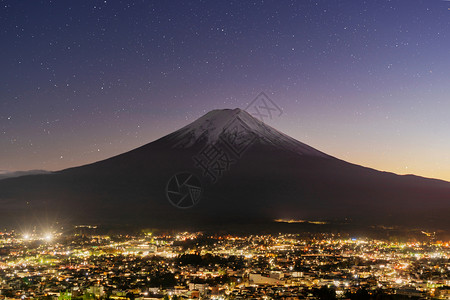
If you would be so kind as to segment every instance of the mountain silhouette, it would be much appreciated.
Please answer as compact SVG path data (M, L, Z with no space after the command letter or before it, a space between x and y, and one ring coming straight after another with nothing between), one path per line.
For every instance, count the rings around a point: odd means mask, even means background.
M323 153L280 132L239 109L224 109L211 111L190 124L162 138L126 153L95 163L46 174L30 175L0 180L0 216L2 225L11 225L36 223L45 220L57 220L64 223L125 224L171 228L190 227L200 227L215 224L269 223L276 219L332 220L351 220L357 224L388 224L414 226L428 226L449 229L450 225L446 218L450 212L450 182L409 175L401 176L352 164Z

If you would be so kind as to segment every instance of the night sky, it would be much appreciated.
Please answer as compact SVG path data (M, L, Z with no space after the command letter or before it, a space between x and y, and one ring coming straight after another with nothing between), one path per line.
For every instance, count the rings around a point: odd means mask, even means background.
M67 1L7 0L0 3L0 169L9 171L39 169L56 170L89 163L116 155L150 142L183 126L211 110L218 108L244 108L263 90L284 112L281 116L267 120L268 124L303 142L339 158L376 169L450 180L450 2L437 0L417 1L372 0L272 1Z

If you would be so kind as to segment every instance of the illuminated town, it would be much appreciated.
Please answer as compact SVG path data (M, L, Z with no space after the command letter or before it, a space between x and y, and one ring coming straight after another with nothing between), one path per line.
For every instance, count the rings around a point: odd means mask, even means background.
M67 235L55 231L43 233L19 233L15 231L2 232L0 242L0 275L1 299L333 299L406 299L450 299L450 245L446 242L435 241L402 243L360 238L343 237L333 234L227 235L211 235L203 233L159 233L148 231L132 236L124 235L106 235L85 233L94 227L87 227Z

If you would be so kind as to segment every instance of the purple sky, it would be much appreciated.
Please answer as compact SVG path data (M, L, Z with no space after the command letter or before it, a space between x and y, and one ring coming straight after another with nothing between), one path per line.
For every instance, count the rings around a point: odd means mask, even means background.
M24 1L2 0L0 10L0 169L10 171L36 169L56 170L104 159L150 142L187 124L211 109L244 107L263 90L285 111L282 116L269 120L269 124L301 141L339 158L362 165L403 174L409 173L450 180L450 1L377 1L326 0L318 1L83 1Z

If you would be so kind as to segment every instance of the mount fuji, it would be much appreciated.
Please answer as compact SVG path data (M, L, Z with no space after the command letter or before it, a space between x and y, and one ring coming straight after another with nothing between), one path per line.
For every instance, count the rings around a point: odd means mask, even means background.
M30 175L0 180L0 219L3 225L42 222L42 218L77 224L84 222L94 224L127 224L171 228L189 227L194 228L218 224L269 223L276 219L331 220L351 220L356 224L426 226L436 228L450 229L447 217L450 212L450 183L440 180L383 172L349 163L326 154L294 139L267 125L240 109L225 109L211 111L190 124L153 142L123 154L91 164L46 174Z

